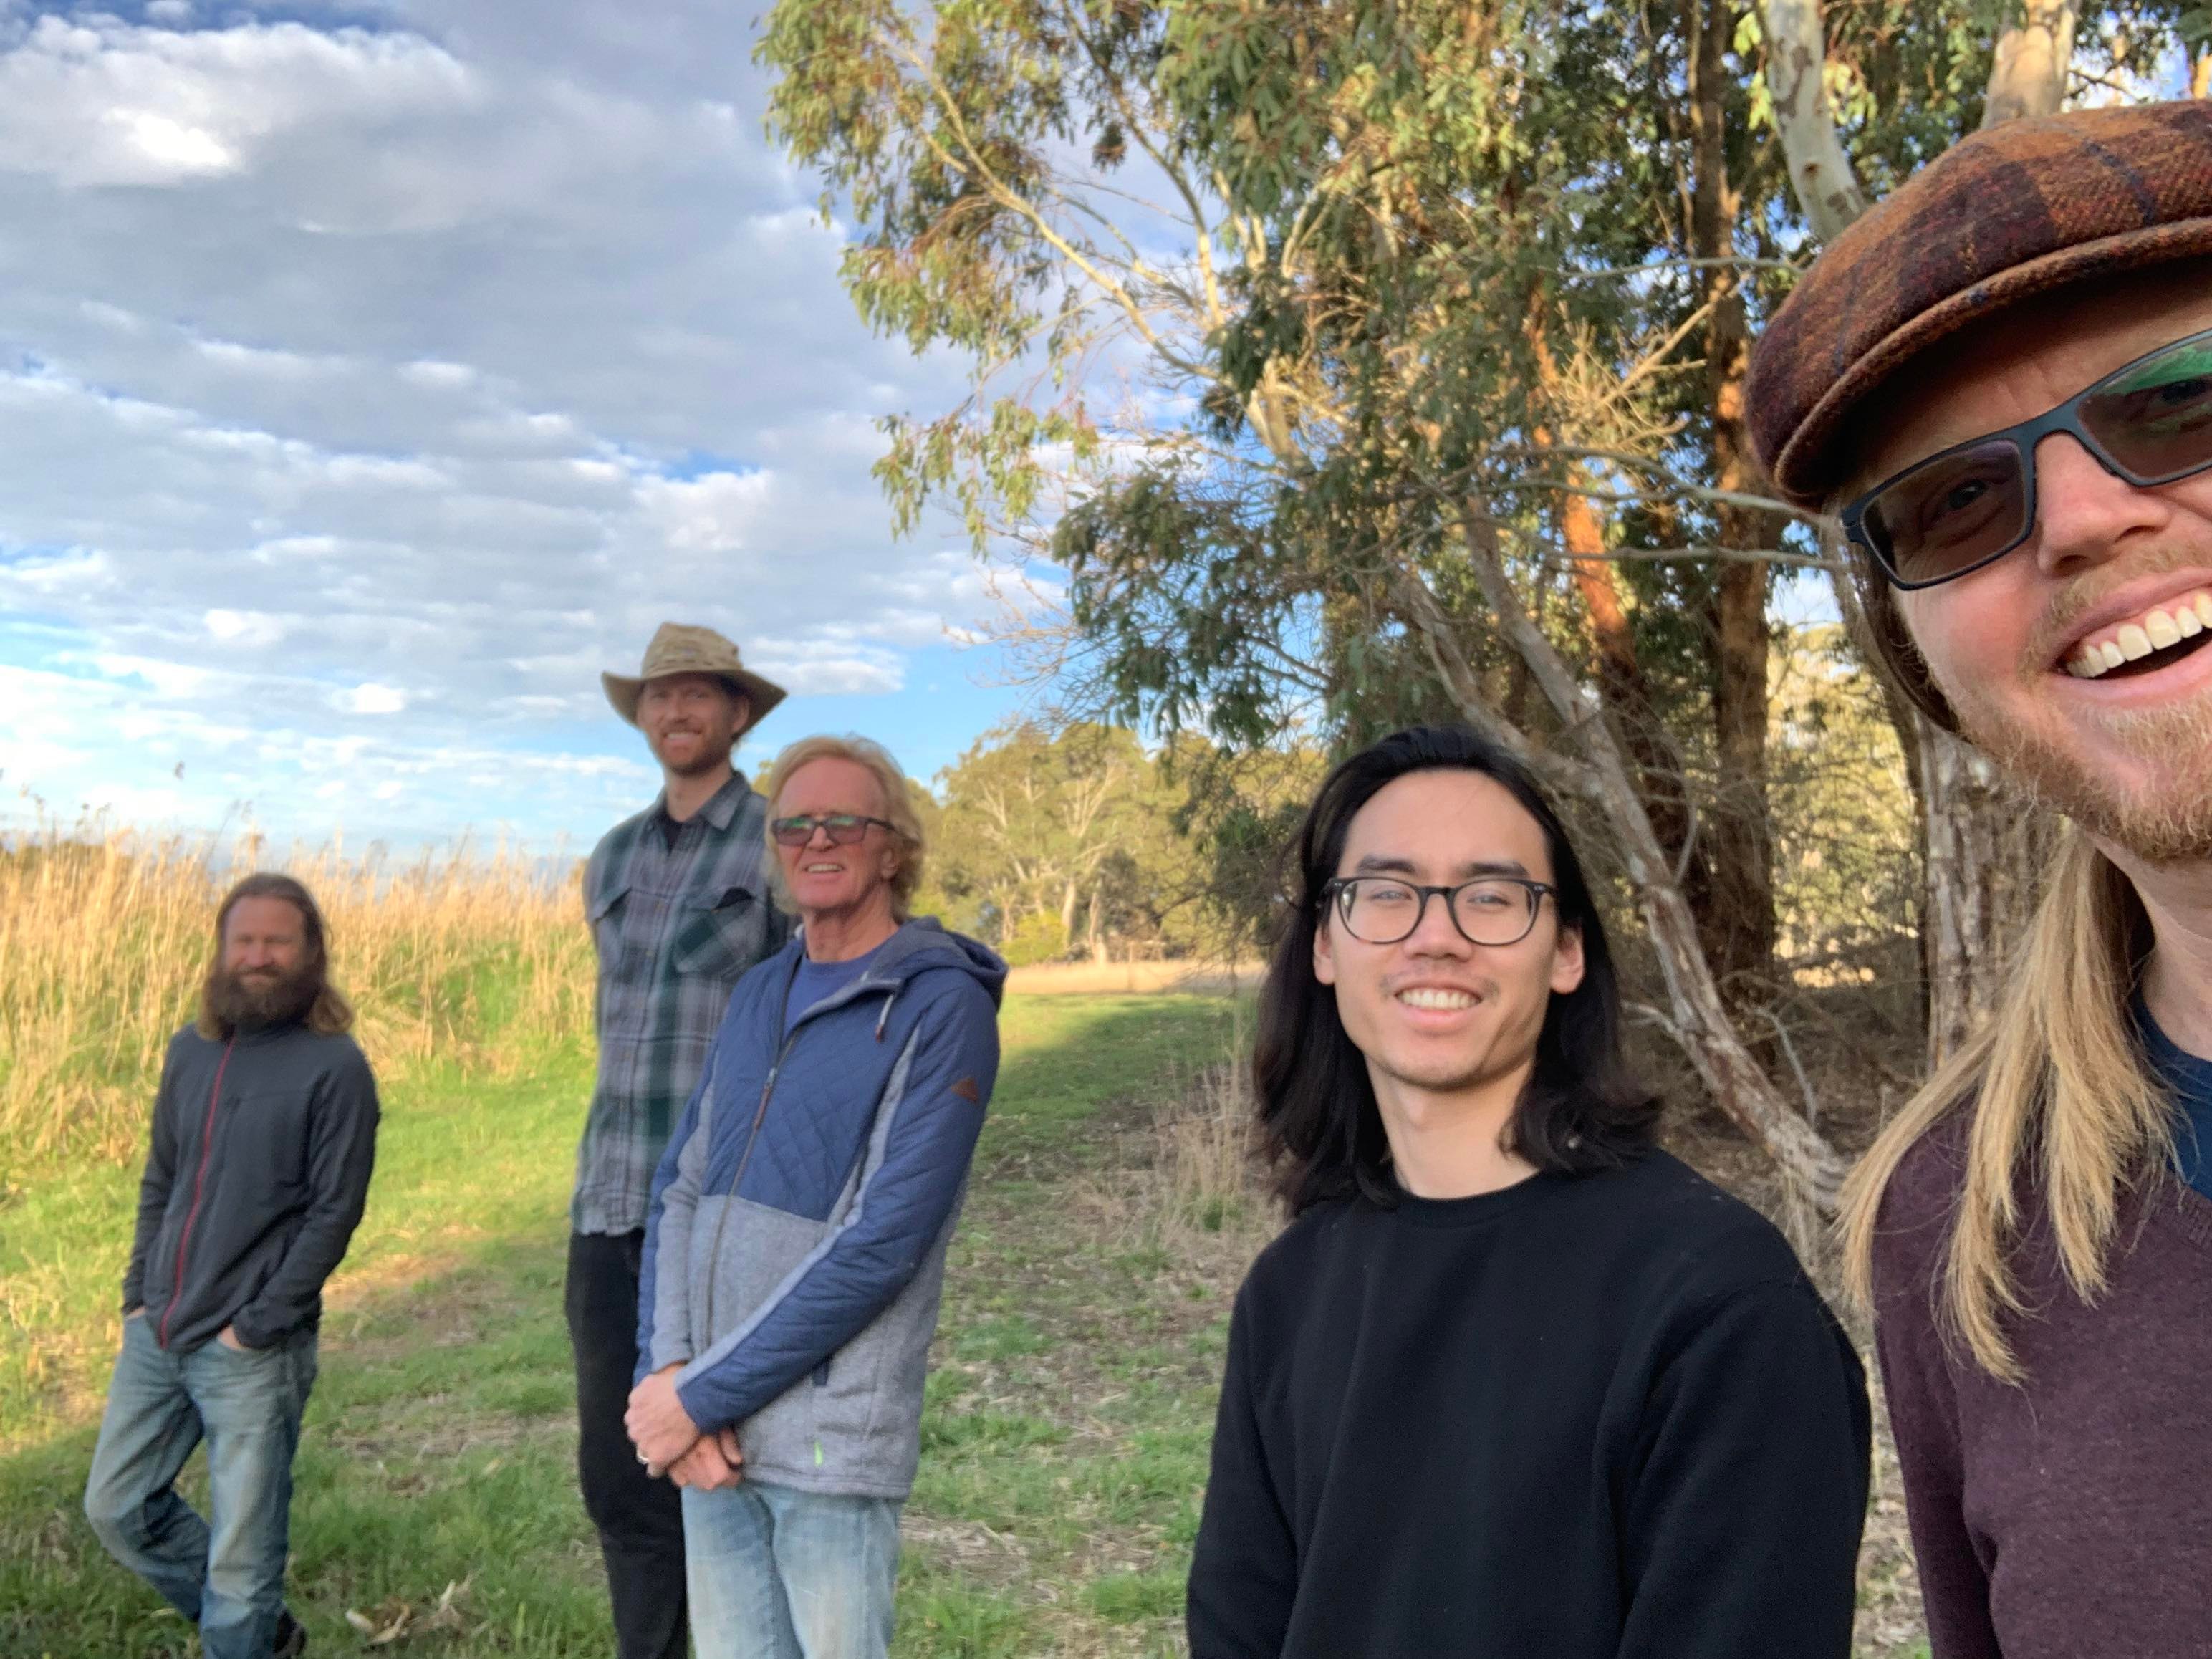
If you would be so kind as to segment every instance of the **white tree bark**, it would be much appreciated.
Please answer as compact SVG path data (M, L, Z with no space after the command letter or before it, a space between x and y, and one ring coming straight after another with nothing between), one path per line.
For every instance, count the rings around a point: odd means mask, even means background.
M2003 31L1997 40L1982 125L1985 130L2019 117L2055 115L2063 106L2068 86L2078 10L2075 0L2026 0L2023 18Z
M1767 50L1765 70L1778 131L1795 193L1818 238L1830 241L1864 212L1869 204L1838 133L1825 84L1826 49L1825 24L1820 0L1769 0L1765 15Z

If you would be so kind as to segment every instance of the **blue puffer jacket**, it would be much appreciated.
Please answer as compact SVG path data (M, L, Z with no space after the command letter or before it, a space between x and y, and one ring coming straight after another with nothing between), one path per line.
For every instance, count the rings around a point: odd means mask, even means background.
M797 938L739 981L692 1098L655 1174L641 1283L640 1376L678 1364L678 1397L702 1430L737 1425L748 1475L811 1491L904 1498L915 1477L927 1347L936 1322L945 1257L999 1061L995 1013L1006 968L990 950L923 918L904 922L860 977L807 1009L786 1037L786 1007L805 945Z

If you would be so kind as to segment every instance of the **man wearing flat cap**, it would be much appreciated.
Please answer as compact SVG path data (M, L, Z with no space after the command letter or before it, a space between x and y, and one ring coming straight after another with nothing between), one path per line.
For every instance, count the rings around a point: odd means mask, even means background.
M602 674L607 698L623 720L641 730L665 777L659 799L605 835L586 865L583 893L598 957L598 1079L579 1152L565 1298L577 1374L580 1479L586 1508L601 1537L620 1659L683 1659L686 1647L685 1563L680 1493L640 1466L623 1422L635 1368L639 1276L653 1178L675 1121L687 1105L737 980L783 944L790 928L772 901L765 862L767 804L732 763L734 744L785 696L783 690L744 666L737 646L710 629L667 623L653 635L637 677Z
M2069 823L2038 917L1992 1023L1939 1072L1870 1151L1845 1194L1847 1265L1874 1315L1936 1659L2141 1659L2212 1653L2212 104L2188 101L2011 121L1956 145L1835 241L1802 280L1760 343L1750 384L1755 437L1783 494L1841 517L1872 641L1885 670L1928 718L1972 743Z

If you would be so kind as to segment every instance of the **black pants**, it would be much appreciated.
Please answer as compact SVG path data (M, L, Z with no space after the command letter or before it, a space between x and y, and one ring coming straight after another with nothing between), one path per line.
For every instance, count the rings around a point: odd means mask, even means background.
M575 1359L579 1419L579 1475L585 1507L599 1534L610 1589L619 1659L684 1659L686 1646L685 1561L679 1492L670 1480L648 1478L628 1436L623 1421L637 1357L638 1300L643 1233L571 1236L564 1304Z

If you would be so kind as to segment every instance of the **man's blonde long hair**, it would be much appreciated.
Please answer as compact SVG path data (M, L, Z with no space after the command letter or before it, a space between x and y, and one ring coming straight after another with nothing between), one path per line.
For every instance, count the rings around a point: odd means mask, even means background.
M2172 1153L2170 1096L2150 1072L2130 1012L2141 966L2150 945L2149 921L2129 879L2078 831L2068 828L2021 958L1995 1018L1940 1068L1878 1139L1845 1185L1840 1223L1848 1287L1863 1306L1872 1306L1872 1256L1883 1194L1908 1150L1954 1111L1967 1114L1965 1178L1954 1214L1938 1299L1939 1318L1985 1371L2008 1382L2026 1380L2007 1334L2007 1321L2028 1314L2012 1263L2022 1232L2024 1188L2039 1194L2068 1285L2087 1302L2103 1293L2125 1194L2169 1165Z
M898 867L889 881L894 918L902 922L909 917L912 897L921 884L927 853L924 829L912 800L902 769L883 745L859 735L822 735L802 738L786 747L773 761L769 777L771 820L775 815L775 800L787 780L809 763L825 758L842 759L860 766L874 775L884 805L882 817L892 825L900 855ZM793 908L784 885L772 831L769 835L769 866L776 892L787 908Z

